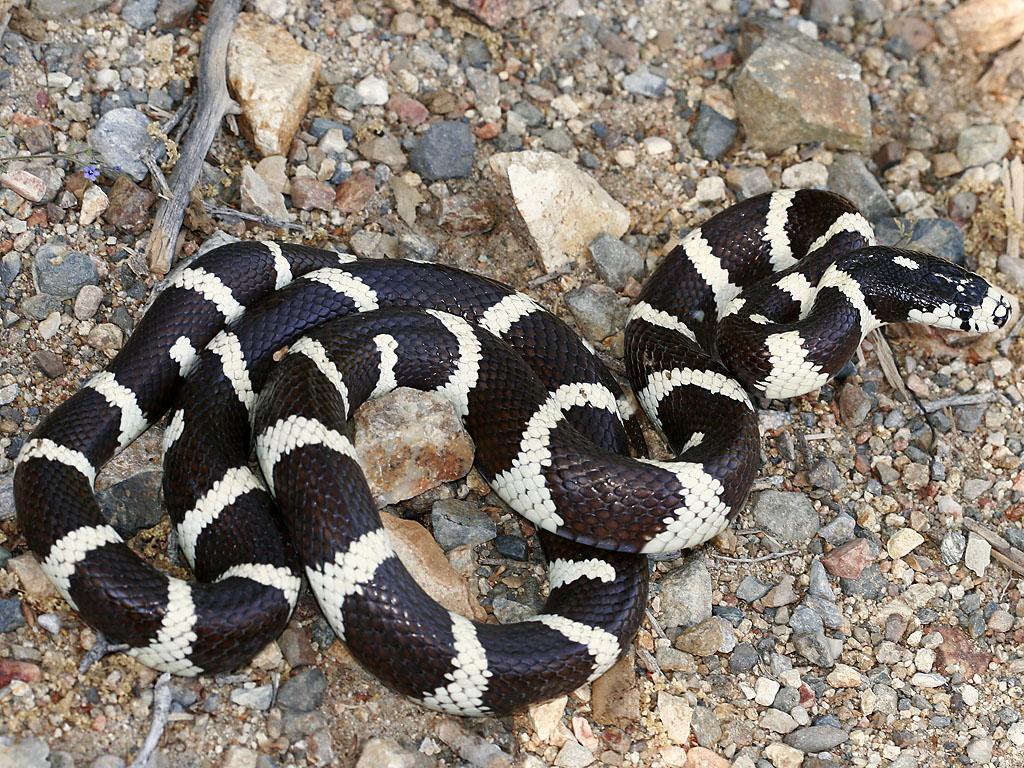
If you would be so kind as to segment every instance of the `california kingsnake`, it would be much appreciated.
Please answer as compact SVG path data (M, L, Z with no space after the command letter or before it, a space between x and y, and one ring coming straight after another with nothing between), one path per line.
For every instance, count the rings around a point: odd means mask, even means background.
M20 453L14 482L19 525L53 583L87 622L152 667L187 675L230 669L246 662L286 626L301 588L294 553L331 624L362 663L391 686L429 706L458 714L504 714L570 690L606 671L623 653L638 627L646 603L648 567L643 554L694 547L719 533L744 502L758 465L759 437L749 390L784 398L817 389L845 363L869 329L904 320L979 333L1003 326L1010 315L1008 298L981 278L933 256L874 246L870 227L846 200L826 192L789 191L755 197L720 213L692 232L661 262L644 287L626 328L626 364L636 396L678 456L672 463L639 458L644 448L619 386L585 343L533 300L491 280L437 264L357 258L295 245L252 242L223 246L176 270L117 358L39 425ZM445 392L470 429L481 473L509 505L537 525L550 566L550 596L541 616L512 625L478 624L447 612L425 596L395 557L342 427L361 402L400 385ZM102 516L92 490L98 468L167 412L164 489L170 516L197 583L170 578L137 558ZM266 483L248 465L252 442ZM273 355L287 345L289 353L274 367Z

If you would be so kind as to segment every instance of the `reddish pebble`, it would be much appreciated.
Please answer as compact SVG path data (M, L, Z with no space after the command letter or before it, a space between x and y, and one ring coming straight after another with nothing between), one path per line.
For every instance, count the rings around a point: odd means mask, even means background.
M873 559L868 542L864 539L856 538L833 550L821 558L822 563L828 572L841 578L854 579L858 578L863 570Z
M474 132L477 137L482 140L489 140L495 138L500 132L500 127L495 122L484 122L479 124L474 128Z
M48 217L45 208L35 208L26 220L26 224L30 227L40 226L43 227L47 226L48 222Z
M416 100L404 94L398 93L392 95L389 101L388 106L391 111L395 112L402 121L407 124L414 127L424 122L429 116L429 112L423 104Z
M345 213L352 213L362 211L373 195L375 190L373 179L368 173L357 173L338 186L335 198L335 203L339 210Z
M39 666L28 662L12 660L13 659L0 659L0 688L7 686L12 680L19 680L27 683L38 682L41 678L41 671Z
M310 177L300 177L292 179L290 195L293 205L301 210L312 210L316 209L328 211L333 207L335 196L335 191L329 184Z

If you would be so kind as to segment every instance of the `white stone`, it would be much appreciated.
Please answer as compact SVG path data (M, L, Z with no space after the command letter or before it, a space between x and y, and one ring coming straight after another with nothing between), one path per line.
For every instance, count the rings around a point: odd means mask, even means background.
M716 176L710 176L702 179L698 182L695 195L696 200L701 203L718 201L726 198L726 188L724 180L720 177Z
M796 164L785 169L782 173L781 179L784 187L790 189L825 189L828 179L828 169L816 160Z
M764 677L759 677L755 684L755 702L763 706L771 706L774 701L781 686L777 681Z
M968 707L973 707L980 701L980 692L976 687L970 684L964 684L958 689L964 702Z
M550 272L563 268L585 253L587 245L603 231L616 238L621 237L630 227L630 215L626 208L615 200L589 175L569 160L551 152L524 151L496 154L490 160L490 168L501 178L507 180L517 207L538 250L545 271Z
M79 223L84 226L92 224L107 208L109 203L106 193L99 187L95 185L91 185L84 191L79 216Z
M227 61L229 85L241 106L245 123L254 145L261 155L286 155L290 150L292 140L306 112L309 97L317 81L320 69L320 58L297 43L286 30L256 14L242 12L229 44Z
M532 705L528 708L527 715L538 739L543 742L547 742L560 723L568 700L565 695L552 700Z
M827 675L826 679L829 684L836 688L856 688L861 684L862 676L858 670L846 664L836 664L832 671Z
M388 102L389 96L388 85L386 81L376 76L370 75L359 82L355 89L357 93L367 105L381 106Z
M1012 724L1007 730L1007 737L1015 746L1024 746L1024 722L1019 722Z
M886 545L886 549L889 555L892 559L897 560L907 555L924 541L923 536L916 531L910 528L900 528L891 536Z
M965 565L979 577L983 577L991 559L991 546L986 540L973 533L969 535L965 556Z
M631 168L636 166L636 155L634 151L630 149L620 149L615 154L615 159L617 164L624 168Z
M669 738L673 743L687 745L689 741L693 710L684 698L667 693L663 691L658 693L657 706L658 713Z
M672 144L665 138L658 136L644 138L644 145L646 150L649 155L654 156L665 154L672 151Z

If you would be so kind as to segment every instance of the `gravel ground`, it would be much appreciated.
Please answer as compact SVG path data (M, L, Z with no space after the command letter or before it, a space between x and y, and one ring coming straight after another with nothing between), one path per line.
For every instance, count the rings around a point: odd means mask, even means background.
M288 766L733 766L1024 766L1024 616L1023 344L1011 329L980 340L897 327L887 333L909 399L882 374L879 338L868 338L844 379L793 401L760 403L765 462L751 501L734 526L701 552L654 563L651 610L628 657L592 685L516 718L458 721L426 711L386 690L360 670L306 595L285 635L237 674L157 683L157 674L116 653L77 671L97 637L49 588L13 519L12 460L36 423L122 347L156 283L143 258L159 184L141 158L148 153L169 177L192 92L206 11L185 0L35 0L0 17L0 212L0 766L123 766L137 756L158 698L170 694L170 721L149 766ZM229 55L229 77L244 114L229 118L210 151L186 221L182 251L191 255L208 239L277 237L379 256L405 255L453 264L509 282L568 319L614 362L629 301L672 240L738 199L782 186L829 188L852 197L874 222L881 240L927 249L978 270L1011 292L1024 293L1024 262L1008 256L1002 163L1024 151L1024 83L1019 66L994 86L981 79L996 52L1024 33L1024 13L973 32L944 0L653 0L474 2L258 0L241 22ZM476 474L431 478L433 489L411 500L384 484L378 491L394 513L432 528L447 555L423 580L469 575L466 606L502 622L526 616L544 600L544 569L531 528L506 510ZM105 508L139 551L169 568L167 524L159 519L159 426L109 464L99 479ZM387 434L387 408L430 409L412 393L398 393L388 407L359 417L366 444L465 443L442 413L414 434ZM510 164L546 176L550 184L508 182ZM538 201L561 219L535 215Z

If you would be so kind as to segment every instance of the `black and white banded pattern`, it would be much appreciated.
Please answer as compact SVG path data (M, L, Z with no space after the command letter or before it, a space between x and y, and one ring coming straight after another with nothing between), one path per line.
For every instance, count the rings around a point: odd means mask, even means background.
M176 271L118 357L39 426L20 454L14 481L18 516L30 546L63 596L88 622L153 667L187 675L231 669L247 661L283 628L296 604L301 582L285 534L321 607L354 654L385 682L428 706L459 714L503 714L568 691L603 672L624 652L644 615L648 554L699 545L721 531L744 502L758 465L759 437L751 393L782 398L814 390L840 369L869 330L887 322L912 321L973 332L990 331L1008 321L1008 298L977 276L928 255L876 247L869 226L846 200L824 192L789 191L753 198L714 217L684 238L647 281L626 327L626 365L638 401L678 454L672 462L645 459L627 397L587 344L532 299L485 278L430 263L369 259L275 243L242 243L218 248ZM550 595L541 615L513 625L476 624L431 602L403 569L383 528L343 428L361 402L399 386L436 391L448 397L475 439L478 467L499 496L538 527L550 568ZM164 496L182 550L197 579L191 583L168 577L138 559L101 515L92 490L100 467L166 413ZM248 464L253 442L261 471ZM274 367L274 354L286 346L289 353Z

